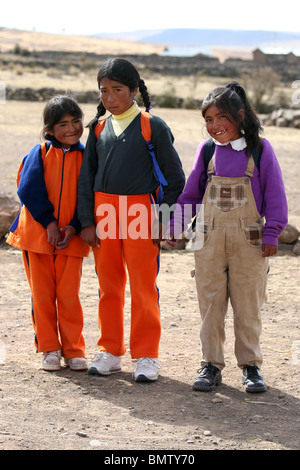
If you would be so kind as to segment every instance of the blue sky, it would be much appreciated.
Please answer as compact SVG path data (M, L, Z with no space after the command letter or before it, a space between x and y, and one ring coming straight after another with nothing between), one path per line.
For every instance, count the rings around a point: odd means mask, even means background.
M300 32L298 6L300 0L286 0L282 1L262 0L237 1L215 0L211 1L191 0L180 1L176 0L152 0L143 2L135 0L113 0L109 1L93 0L86 0L79 2L64 0L51 0L45 3L35 0L13 0L0 7L0 27L4 27L55 33L83 35L105 32L118 32L174 28L202 28L287 31Z

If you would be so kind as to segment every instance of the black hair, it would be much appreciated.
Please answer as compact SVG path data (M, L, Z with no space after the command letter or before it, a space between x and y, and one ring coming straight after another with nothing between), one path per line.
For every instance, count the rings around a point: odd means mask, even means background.
M204 118L209 107L213 105L220 109L225 113L229 120L233 120L238 126L240 134L244 136L247 144L247 155L250 156L251 150L254 146L260 149L261 145L261 141L260 134L263 130L261 123L250 103L243 87L237 81L232 81L223 87L216 88L207 95L203 101L202 106L202 114ZM241 119L239 112L242 108L244 111L244 119Z
M114 58L106 61L99 70L97 76L98 88L100 89L101 80L106 77L112 80L120 82L129 87L130 91L134 91L138 87L145 107L148 112L151 108L151 103L147 88L144 81L140 77L139 73L133 64L128 60L121 58ZM93 120L87 126L91 128L97 124L99 118L106 113L106 109L103 104L101 98L97 109L97 113Z
M53 96L47 103L44 109L43 116L43 125L42 134L43 138L47 138L47 130L53 130L54 125L60 121L64 115L68 114L77 118L83 119L83 113L80 107L74 98L70 95L57 94Z

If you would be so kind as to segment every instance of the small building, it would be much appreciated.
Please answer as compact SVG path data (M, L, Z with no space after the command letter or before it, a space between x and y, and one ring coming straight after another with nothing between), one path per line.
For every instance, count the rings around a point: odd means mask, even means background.
M264 53L261 49L257 49L253 51L253 61L257 64L263 66L275 66L280 64L285 65L283 64L290 65L300 65L300 57L296 55L292 52L286 54L280 53Z

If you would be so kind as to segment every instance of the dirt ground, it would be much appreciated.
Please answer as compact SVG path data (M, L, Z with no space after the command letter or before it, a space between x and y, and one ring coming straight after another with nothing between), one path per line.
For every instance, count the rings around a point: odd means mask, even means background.
M268 386L267 393L251 395L245 393L241 381L241 373L235 362L232 314L229 308L226 323L226 366L223 372L223 383L212 393L193 392L192 385L199 369L200 353L199 335L200 321L194 283L190 273L194 265L192 251L162 251L159 282L162 328L160 354L160 379L154 384L138 384L133 381L130 351L122 359L123 372L106 378L90 376L85 372L73 372L66 368L54 373L41 370L41 355L35 354L30 316L30 294L23 268L21 252L1 243L0 254L1 265L0 292L0 339L6 346L6 363L0 366L0 450L97 450L111 456L111 450L128 451L143 450L149 453L161 450L168 454L180 451L197 456L201 450L300 450L300 396L299 381L300 347L299 313L300 299L300 259L287 250L282 250L269 261L271 265L268 288L268 299L263 308L263 330L261 342L264 359L262 372ZM42 104L8 103L0 109L1 166L0 179L2 192L13 194L15 190L15 175L21 158L37 142ZM273 144L282 168L289 202L290 222L300 227L299 197L300 193L299 158L300 130L268 128L265 134ZM153 110L169 123L187 175L190 171L197 144L202 138L200 115L192 111ZM97 318L98 287L92 256L84 262L81 290L81 296L85 317L84 333L88 361L95 355L98 335ZM125 316L126 339L128 339L130 324L130 294L127 288ZM94 107L86 107L86 114L94 114Z

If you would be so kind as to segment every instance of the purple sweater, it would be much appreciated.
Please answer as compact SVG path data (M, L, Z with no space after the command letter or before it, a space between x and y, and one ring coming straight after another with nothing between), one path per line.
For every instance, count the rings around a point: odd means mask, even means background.
M258 211L262 217L265 217L266 221L263 231L263 244L277 245L279 236L287 224L288 220L288 212L287 201L280 167L272 146L267 139L263 139L263 149L260 162L260 174L255 166L253 178L251 180L251 184ZM180 210L174 212L174 216L170 224L170 233L178 234L183 232L191 221L190 217L191 211L188 211L188 218L184 211L184 205L192 205L192 217L197 213L196 205L201 204L207 183L207 171L205 167L203 155L204 141L199 144L196 154L192 170L184 190L176 203L180 206ZM248 159L245 150L239 151L233 150L230 144L223 146L216 145L215 158L215 175L225 177L239 177L244 176L248 163Z

